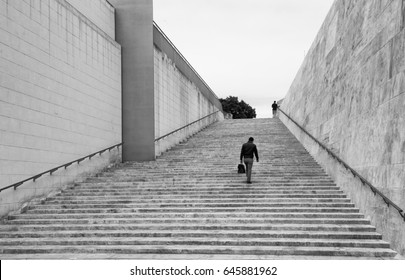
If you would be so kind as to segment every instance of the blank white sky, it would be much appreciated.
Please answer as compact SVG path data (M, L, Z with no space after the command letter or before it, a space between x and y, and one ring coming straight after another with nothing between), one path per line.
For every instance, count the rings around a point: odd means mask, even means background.
M334 0L154 0L154 20L216 94L220 98L225 98L230 95L238 97L256 109L257 118L271 117L271 104L285 96L303 60L322 24Z

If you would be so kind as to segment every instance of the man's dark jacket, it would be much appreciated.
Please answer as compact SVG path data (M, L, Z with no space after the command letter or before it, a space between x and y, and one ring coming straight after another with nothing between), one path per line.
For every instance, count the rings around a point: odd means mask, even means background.
M257 148L255 144L252 142L250 141L242 145L241 153L240 156L240 160L242 160L244 158L253 158L255 154L257 160L259 160Z

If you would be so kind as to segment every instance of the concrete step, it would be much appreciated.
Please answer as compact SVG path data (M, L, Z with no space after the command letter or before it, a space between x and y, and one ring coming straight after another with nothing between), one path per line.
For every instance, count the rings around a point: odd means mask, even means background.
M209 191L215 192L222 191L233 191L237 193L241 193L245 192L261 194L266 193L301 193L334 192L343 192L336 186L326 186L322 185L318 186L308 186L294 185L290 186L270 185L259 184L255 183L254 185L240 184L231 184L231 183L220 185L198 184L199 185L185 184L155 184L151 185L140 183L139 184L133 183L115 183L113 184L87 184L79 185L73 188L68 189L63 192L67 193L72 192L78 193L85 192L107 192L111 191L116 192L134 192L138 193L144 191L152 191L156 192L161 191L180 191L199 192L203 193Z
M180 184L176 182L175 183L159 184L129 183L99 184L83 184L71 189L77 192L97 192L120 191L134 191L138 192L143 191L186 191L193 192L216 191L229 191L238 192L261 193L266 192L271 193L275 191L293 191L297 192L304 191L341 191L338 187L334 185L329 186L321 185L315 186L317 185L276 185L255 183L254 185L250 185L238 183L229 183L221 185L203 184L192 184L188 183Z
M266 198L220 198L212 197L207 199L201 198L191 198L187 197L171 198L153 198L147 199L143 197L136 197L132 198L128 197L119 198L109 197L101 197L90 199L85 199L78 197L74 198L70 197L67 199L58 197L50 200L46 203L46 207L53 205L74 205L78 204L82 205L91 204L142 204L146 203L149 205L154 205L159 204L163 205L172 204L191 204L195 205L204 204L219 204L217 203L226 204L243 203L247 205L254 203L260 205L264 204L268 205L269 203L277 205L279 203L284 203L286 202L303 204L308 203L350 203L350 199L346 198L325 198L303 197L294 198L290 197Z
M181 230L161 229L153 231L147 230L137 230L125 231L114 229L112 230L105 230L97 231L91 230L71 231L0 231L0 236L1 240L7 238L16 238L20 239L27 238L143 238L151 237L156 238L162 237L181 238L215 238L219 239L226 238L239 238L243 239L254 238L281 238L308 239L335 239L376 240L382 240L381 234L374 232L343 231L339 232L323 231L285 231L281 232L276 230L232 230L228 231L198 230Z
M0 229L0 233L11 231L79 231L104 231L118 229L126 231L147 230L155 231L160 230L191 230L214 231L252 230L271 231L321 231L344 232L374 232L376 228L370 225L354 224L339 225L331 224L273 224L263 223L249 224L231 223L221 224L197 223L190 223L154 224L137 223L131 224L48 224L42 224L38 225L34 224L17 225L5 225Z
M3 254L31 254L52 253L57 254L70 253L93 254L107 254L111 253L128 254L180 254L184 255L193 254L202 254L249 255L301 255L310 256L314 255L319 256L362 256L379 258L386 257L395 257L396 253L392 249L378 248L369 249L365 248L339 248L339 251L334 247L290 247L286 246L282 247L274 246L237 246L187 246L187 247L172 245L168 245L155 247L148 245L127 246L127 245L117 246L101 246L90 245L78 246L32 246L6 247L1 248L0 251Z
M112 198L119 197L143 197L146 199L153 197L154 198L161 198L170 197L175 198L179 197L196 198L200 197L205 198L216 197L220 196L226 198L264 198L268 197L272 198L289 197L293 197L297 198L302 197L345 197L345 195L335 191L321 190L322 191L313 190L299 191L295 190L287 191L280 191L268 190L260 192L260 194L256 194L257 192L250 190L233 191L232 189L214 190L207 189L199 191L197 190L173 190L169 188L161 190L152 188L142 190L116 190L112 189L108 190L97 190L69 191L57 196L53 198L49 198L48 200L64 198L65 199L71 199L77 197L81 197L84 199L92 197L96 199L99 197L106 197L108 196Z
M179 254L119 254L112 253L104 254L83 254L77 253L73 254L71 253L53 254L46 253L42 254L1 254L2 259L6 260L10 259L15 260L24 260L28 259L35 260L49 259L68 260L98 260L102 259L109 260L175 260L180 261L185 259L194 260L232 260L236 259L241 260L305 260L352 260L388 260L397 259L398 256L402 259L399 255L393 257L377 257L355 256L323 256L313 255L309 256L301 255L250 255L247 254L243 255L205 254L189 254L185 255Z
M103 190L107 189L120 190L127 190L152 188L156 190L160 188L175 190L176 189L189 189L193 190L208 189L213 190L218 189L245 190L254 191L283 189L284 190L341 190L334 184L300 184L284 183L262 182L257 182L252 185L245 184L246 176L241 176L237 179L242 181L234 182L230 181L216 184L200 182L198 183L182 182L174 180L166 182L124 182L92 183L85 183L77 184L70 189L85 190Z
M23 219L30 221L38 220L67 219L72 219L76 221L91 219L91 220L98 219L108 220L109 219L144 219L142 220L165 218L163 219L190 218L199 218L203 219L216 218L222 218L233 219L231 218L250 219L256 218L270 219L291 218L292 216L297 219L347 219L345 220L354 219L364 219L364 215L357 213L280 213L263 213L233 212L206 213L121 213L119 214L109 213L91 214L93 213L61 214L57 213L53 214L43 214L39 215L26 213L27 214L11 215L8 217L9 221L5 223L9 223L12 221Z
M160 176L154 175L150 177L146 175L139 175L135 177L134 175L125 175L110 177L94 177L85 181L90 183L95 182L112 182L116 181L123 182L127 181L130 182L135 182L144 180L148 180L148 182L161 182L170 181L174 178L179 181L196 182L210 182L219 183L223 181L235 180L239 177L243 177L243 174L231 173L226 176L222 174L207 176L203 176L189 172L188 174L183 176L179 175L175 175L169 176L170 175ZM308 175L308 178L304 177L286 178L276 178L270 175L258 173L256 169L253 171L257 178L267 179L271 182L279 183L290 182L307 182L309 183L314 182L319 183L334 184L333 180L325 178L310 178Z
M121 178L106 180L102 182L112 185L116 182L126 183L130 184L139 183L141 186L143 182L147 186L155 186L159 184L168 185L211 185L211 186L228 184L241 185L246 182L246 175L240 175L230 180L222 179L218 180L194 179L190 179L188 180L184 178L181 179L177 178L168 178L164 180L148 181L144 178L140 178L129 180ZM331 181L309 181L305 180L291 181L272 181L269 179L260 177L260 176L255 177L253 173L253 179L252 179L255 184L260 184L270 186L333 186L337 185ZM99 181L93 181L97 183Z
M342 207L338 208L334 207L292 207L288 208L280 207L263 207L259 208L251 207L253 208L241 207L216 207L198 208L194 207L192 208L188 207L182 208L163 208L160 207L156 208L104 208L85 208L69 209L65 208L53 209L49 209L45 208L41 209L35 208L27 211L28 214L41 214L85 213L163 213L225 213L288 213L292 214L297 213L359 213L359 209L352 207Z
M248 239L226 238L221 239L213 238L209 238L189 237L185 238L157 237L145 237L141 239L137 238L100 238L96 239L90 238L63 238L59 239L45 238L25 238L18 241L12 238L5 238L0 241L0 246L12 246L17 244L24 246L41 246L45 245L52 246L103 246L103 245L118 246L126 245L128 246L151 245L155 246L170 245L183 245L192 246L194 245L205 246L209 245L214 246L277 246L302 247L334 247L343 248L347 247L362 248L389 248L389 243L381 240L369 240L347 239L342 240L330 239L303 239L299 240L291 238L277 239L279 238L252 238Z
M91 219L82 217L79 219L63 219L59 218L51 219L16 219L9 223L11 225L62 225L66 224L75 225L83 225L90 224L90 225L103 224L177 224L181 223L186 224L223 224L232 223L255 224L269 224L273 225L278 224L294 224L299 225L303 224L344 225L370 225L370 221L365 219L350 219L346 218L342 219L336 218L331 219L323 218L312 218L308 219L302 218L254 218L246 219L245 217L241 218L220 217L202 218L169 218L165 217L143 218L115 218Z
M140 170L132 172L126 171L118 172L114 174L106 174L104 173L94 178L113 178L125 176L125 177L138 176L144 176L146 177L151 176L155 177L153 179L159 178L174 177L172 176L180 177L184 176L186 177L191 175L196 176L201 178L214 177L212 178L222 177L226 177L230 178L235 176L236 172L237 172L236 165L233 164L231 167L225 169L225 168L220 169L215 172L212 172L212 166L210 170L208 168L204 170L202 167L195 170L166 170L162 171L158 170ZM292 173L281 173L277 170L273 171L267 169L263 169L255 165L254 166L255 170L258 176L268 177L274 180L284 180L288 179L293 180L297 179L318 180L331 180L330 177L323 173L310 172Z
M29 209L38 209L36 210L45 209L89 209L93 208L104 209L119 209L130 208L136 210L144 210L158 207L162 210L168 208L198 208L196 209L205 208L244 208L242 209L254 208L258 209L263 208L307 208L311 207L316 208L322 207L323 208L350 208L354 207L354 203L342 202L272 202L262 202L264 203L256 202L209 202L203 203L199 202L179 203L153 203L145 202L133 203L129 202L113 203L87 204L72 204L68 203L64 204L53 204L35 205L29 206Z
M84 202L113 200L131 200L129 201L143 200L154 201L152 200L167 201L171 200L175 201L187 199L190 200L199 200L203 201L207 199L213 200L218 198L218 196L214 194L201 195L195 194L188 195L185 197L182 195L159 194L155 195L143 195L142 197L138 194L134 194L128 193L124 194L120 193L111 193L107 196L106 194L102 195L94 195L91 193L86 194L88 195L72 193L68 196L66 193L62 196L58 196L47 199L48 203L57 203L68 202L77 203L80 201ZM220 196L226 201L229 200L256 200L254 201L271 199L275 200L280 199L347 199L345 194L272 194L274 195L266 194L259 195L249 194L228 194Z

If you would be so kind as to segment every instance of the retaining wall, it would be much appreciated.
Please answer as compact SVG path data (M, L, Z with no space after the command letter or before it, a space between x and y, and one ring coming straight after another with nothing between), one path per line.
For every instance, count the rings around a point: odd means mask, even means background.
M289 115L379 189L405 210L405 50L405 0L369 1L337 0L331 9L291 86L281 106ZM281 114L281 119L350 196L383 235L399 253L405 254L405 224L396 210L387 207L383 200L375 196L369 189L340 167L336 161L330 158L312 141Z
M0 183L0 188L19 181L54 167L121 142L121 49L111 36L111 30L114 30L112 17L114 13L106 1L96 1L109 11L102 14L101 9L94 9L94 14L97 18L97 25L90 19L83 16L90 11L79 11L64 0L35 1L17 0L10 1L0 0ZM69 168L69 170L56 172L50 178L23 185L16 191L12 189L0 193L0 216L19 207L32 196L42 196L85 173L94 172L119 159L121 154L115 150ZM109 27L109 31L100 29L100 22ZM78 8L85 4L77 5L78 1L68 0Z

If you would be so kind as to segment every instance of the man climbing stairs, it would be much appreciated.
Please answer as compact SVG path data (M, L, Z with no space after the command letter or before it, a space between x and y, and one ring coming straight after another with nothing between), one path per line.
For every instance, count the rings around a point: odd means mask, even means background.
M381 240L381 236L295 138L278 119L252 119L248 120L226 120L213 125L159 157L156 161L125 163L79 183L42 203L34 206L24 213L9 216L8 220L0 225L0 259L33 258L85 259L90 258L205 259L209 258L252 259L312 259L349 258L390 259L396 255L387 242ZM252 184L246 184L246 175L236 173L241 145L253 136L260 155L260 162L253 165Z

